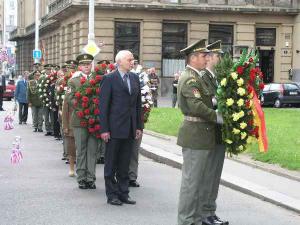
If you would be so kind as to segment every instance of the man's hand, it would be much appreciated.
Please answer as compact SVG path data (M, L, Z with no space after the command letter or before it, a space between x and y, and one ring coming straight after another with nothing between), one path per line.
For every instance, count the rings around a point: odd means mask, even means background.
M101 139L103 139L105 143L106 142L107 143L110 138L110 132L106 132L101 134Z
M136 135L135 139L138 139L142 137L142 132L143 134L142 130L136 130Z

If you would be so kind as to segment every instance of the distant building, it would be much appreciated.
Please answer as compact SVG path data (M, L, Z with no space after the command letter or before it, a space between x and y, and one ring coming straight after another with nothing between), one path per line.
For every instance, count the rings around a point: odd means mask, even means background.
M148 0L95 0L95 33L97 42L105 42L101 52L96 59L104 59L113 60L117 51L121 49L130 49L145 68L156 67L161 77L161 91L163 95L170 92L174 72L183 69L185 64L184 58L178 51L196 40L205 38L210 42L222 39L224 50L231 53L235 57L239 56L241 48L258 48L260 55L260 65L265 75L265 82L289 80L289 70L293 67L293 73L300 74L300 17L299 12L300 0ZM45 62L60 64L69 59L73 59L80 51L87 42L88 26L88 0L46 0L41 2L40 47L42 49ZM19 73L32 68L32 51L34 47L34 0L19 0L18 5L18 28L11 33L11 40L17 41L17 61Z

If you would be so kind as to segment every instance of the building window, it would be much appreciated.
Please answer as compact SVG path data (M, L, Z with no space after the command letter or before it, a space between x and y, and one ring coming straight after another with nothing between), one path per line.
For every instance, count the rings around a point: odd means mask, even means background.
M115 49L114 54L116 55L118 51L123 50L128 50L132 52L134 56L135 59L139 60L140 40L140 23L138 22L115 22Z
M14 15L9 15L9 25L12 26L14 25Z
M275 46L276 44L276 28L256 28L256 46Z
M233 26L231 25L216 25L210 24L209 27L209 43L212 43L216 41L221 40L222 42L222 47L223 51L228 53L232 55L233 51Z
M173 76L175 73L183 70L185 66L185 60L184 55L180 54L180 50L187 46L187 23L178 23L164 22L162 28L162 76Z

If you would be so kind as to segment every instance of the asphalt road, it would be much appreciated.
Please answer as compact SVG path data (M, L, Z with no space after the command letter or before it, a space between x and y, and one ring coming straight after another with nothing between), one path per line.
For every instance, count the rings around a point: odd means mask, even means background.
M4 131L2 123L5 112L0 112L1 125L0 130L0 225L97 225L176 225L177 207L181 176L180 170L154 162L141 156L139 176L140 188L132 188L130 194L133 199L137 200L137 206L126 205L121 207L111 206L106 203L103 176L103 165L97 165L97 190L79 190L75 179L68 177L68 166L61 161L62 149L62 144L51 137L46 137L42 134L34 134L30 124L24 125L15 125L15 129L10 131ZM231 225L299 225L300 215L282 208L221 186L218 202L218 215L229 220ZM16 135L20 135L22 139L22 150L25 159L18 165L10 165L10 156L13 140Z

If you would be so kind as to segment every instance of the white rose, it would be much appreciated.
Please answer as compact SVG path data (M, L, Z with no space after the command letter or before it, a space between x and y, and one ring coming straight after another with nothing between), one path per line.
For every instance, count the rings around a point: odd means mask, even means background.
M49 84L45 84L45 87L49 86L47 85Z
M44 94L44 96L47 96L47 94Z
M49 83L51 81L48 80L45 82Z
M145 97L143 95L141 101L144 102L145 102Z
M42 92L42 89L39 89L39 92Z

